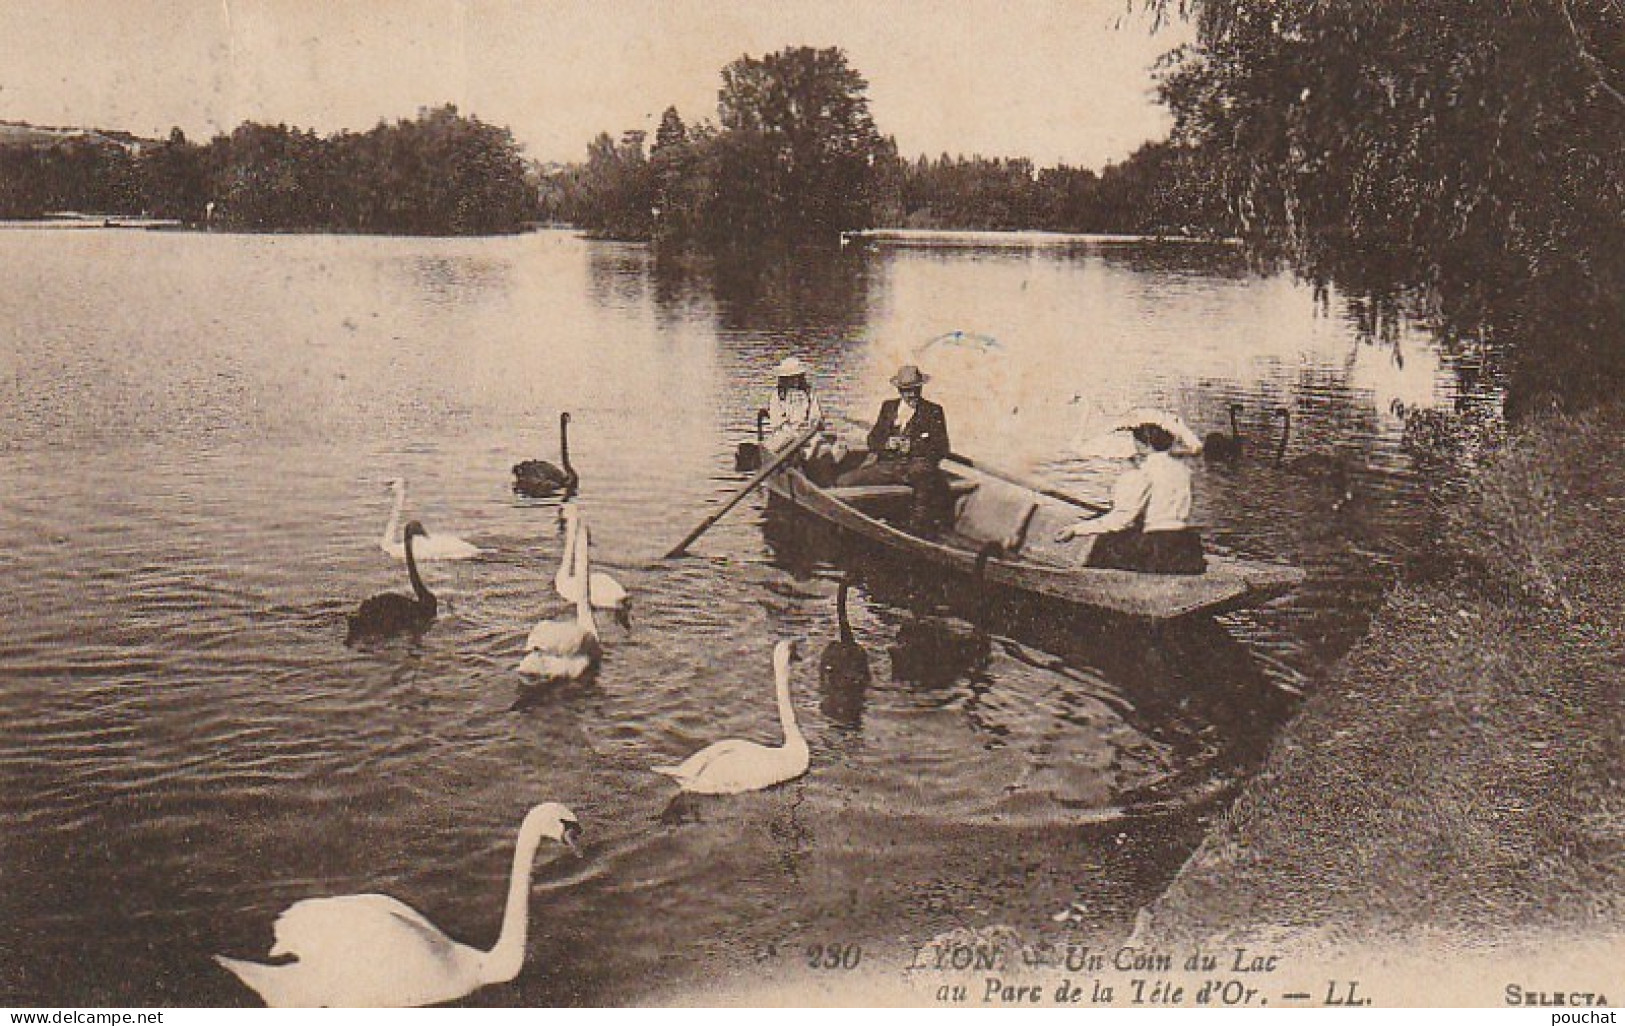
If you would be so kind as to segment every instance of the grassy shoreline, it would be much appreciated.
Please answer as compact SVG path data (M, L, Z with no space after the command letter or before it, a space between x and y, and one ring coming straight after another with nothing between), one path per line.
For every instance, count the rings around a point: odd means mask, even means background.
M1625 402L1578 417L1543 417L1473 454L1459 476L1440 475L1433 498L1439 535L1426 574L1397 585L1386 597L1364 637L1277 738L1266 761L1150 911L1150 937L1165 945L1264 938L1303 948L1391 947L1400 938L1449 938L1477 948L1516 947L1535 935L1620 938L1625 930Z

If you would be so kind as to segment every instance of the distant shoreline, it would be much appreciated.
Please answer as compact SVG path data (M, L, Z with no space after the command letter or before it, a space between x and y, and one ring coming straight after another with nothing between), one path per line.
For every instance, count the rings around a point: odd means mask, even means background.
M1240 246L1240 239L1176 235L1090 233L1066 233L1040 230L932 229L877 228L843 232L842 244L857 241L904 246L933 247L1038 247L1067 245L1188 244ZM493 238L547 231L574 231L596 239L590 232L577 226L555 222L529 222L515 232L486 233L475 235L426 235L348 231L325 228L271 228L211 227L178 220L127 215L102 215L62 212L35 218L0 219L0 230L18 229L82 230L93 229L141 229L231 235L329 235L351 237L375 236L405 238ZM641 241L649 245L647 240L604 240L609 241Z
M180 229L186 227L180 220L126 215L97 215L73 213L56 213L33 219L23 218L0 219L0 229L15 229L38 228L61 230L78 230L111 228L134 229Z
M1234 238L1215 238L1177 234L1070 233L1027 229L1001 230L969 229L915 229L881 228L845 232L842 238L896 244L928 246L935 245L947 246L1012 245L1034 246L1072 244L1182 243L1239 245L1241 240Z
M573 226L541 222L530 222L514 231L450 235L344 230L327 227L288 227L256 229L233 226L212 226L178 220L130 215L99 215L72 213L53 213L37 218L0 218L0 230L21 230L34 229L59 230L134 229L225 235L327 235L347 237L434 238L492 238L513 236L548 230L579 231Z

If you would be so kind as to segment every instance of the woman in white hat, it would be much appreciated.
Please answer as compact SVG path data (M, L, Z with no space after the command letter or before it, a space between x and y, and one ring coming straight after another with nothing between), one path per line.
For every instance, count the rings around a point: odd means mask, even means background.
M769 406L768 432L765 443L770 451L777 452L794 441L809 429L823 424L823 411L808 382L808 368L798 357L792 356L780 362L775 371L777 386Z
M769 406L768 434L765 439L765 446L770 453L777 453L815 426L823 428L825 423L822 409L808 382L809 368L797 357L792 356L782 361L775 370L777 386ZM816 483L823 485L833 484L837 473L837 465L846 455L845 447L840 444L832 432L823 431L804 446L801 455L801 466Z

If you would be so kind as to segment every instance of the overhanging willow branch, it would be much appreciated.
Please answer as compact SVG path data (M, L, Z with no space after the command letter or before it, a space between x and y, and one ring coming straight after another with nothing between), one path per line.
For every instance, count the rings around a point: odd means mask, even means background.
M1599 86L1619 103L1625 106L1625 95L1611 85L1605 78L1603 73L1606 65L1590 51L1572 15L1568 0L1559 0L1559 5L1570 33L1574 40L1577 51L1592 73Z

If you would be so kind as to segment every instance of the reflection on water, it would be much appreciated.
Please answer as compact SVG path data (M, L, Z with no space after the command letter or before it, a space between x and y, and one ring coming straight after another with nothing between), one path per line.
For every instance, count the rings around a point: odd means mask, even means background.
M1275 729L1292 710L1298 690L1275 675L1213 618L1150 626L1090 616L1014 591L925 573L881 549L835 531L792 510L770 507L765 527L774 552L812 553L820 566L838 565L861 588L893 682L925 706L961 712L989 746L1013 746L1027 759L1019 781L1005 786L1007 795L1047 786L1040 794L1062 807L1087 808L1094 815L1205 803L1255 767ZM1092 779L1084 796L1068 792L1070 768L1103 758L1114 767L1150 757L1147 776L1126 775L1104 793ZM1049 692L1035 700L1054 704L1053 719L1030 720L1004 695L1018 679ZM1018 810L1007 806L999 814L1007 818Z
M1199 840L1206 817L1261 756L1276 725L1352 641L1419 527L1422 484L1397 411L1462 402L1452 364L1416 337L1371 347L1291 280L1251 276L1227 250L1118 245L930 250L864 245L711 264L555 233L463 241L14 230L0 236L0 433L7 614L0 626L1 871L0 1000L12 1004L213 1004L251 999L208 956L264 954L275 914L301 897L388 892L476 946L494 936L517 816L540 799L567 802L587 827L588 859L538 866L529 965L516 982L471 997L489 1005L637 1001L686 991L723 970L771 975L805 944L837 937L873 944L879 966L906 964L906 948L953 926L1003 923L1038 931L1086 894L1088 913L1064 930L1118 937ZM657 558L743 481L732 460L766 398L770 368L790 350L814 365L827 410L870 416L898 362L923 363L959 450L1044 475L1086 499L1104 499L1118 465L1076 457L1070 443L1091 418L1150 403L1176 409L1200 432L1219 429L1236 401L1249 453L1232 466L1196 467L1197 515L1215 549L1304 565L1307 586L1273 606L1155 634L1093 622L1007 594L946 593L878 557L768 516L758 496L711 528L683 561ZM527 696L514 673L530 626L559 608L552 581L563 550L556 499L517 499L510 467L557 454L558 414L566 409L595 559L634 595L635 631L604 625L604 665L594 680ZM727 736L777 741L770 650L787 636L832 659L798 666L791 693L813 752L811 772L793 784L736 799L681 804L650 767ZM404 587L400 565L377 551L394 476L411 479L409 516L480 546L480 558L422 567L442 610L421 638L364 649L343 646L344 617L365 595ZM996 347L919 347L954 330L997 341ZM1351 500L1310 459L1342 460ZM836 592L850 573L845 643Z

